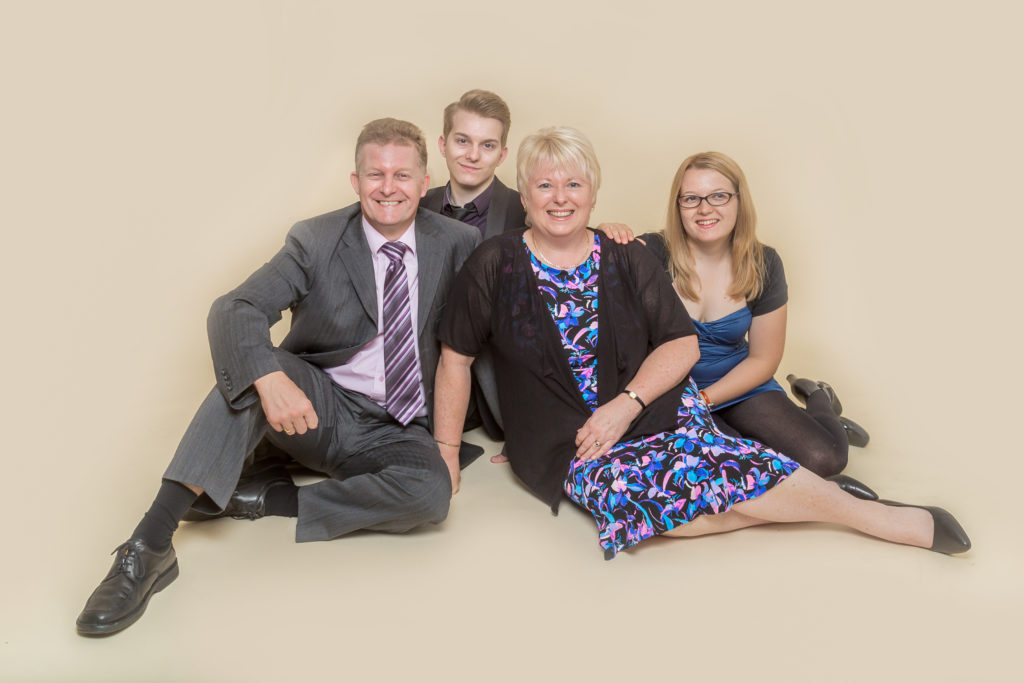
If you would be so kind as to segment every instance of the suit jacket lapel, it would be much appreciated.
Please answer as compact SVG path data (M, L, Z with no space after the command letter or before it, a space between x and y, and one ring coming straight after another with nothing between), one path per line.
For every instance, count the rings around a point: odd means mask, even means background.
M436 213L442 212L446 186L442 186L430 189L420 202L420 206Z
M508 214L510 202L519 200L519 195L505 186L496 176L486 224L484 238L489 238L504 232L509 219Z
M418 307L417 334L422 334L431 310L445 256L445 250L442 245L441 237L438 233L439 229L435 224L431 214L421 209L416 216L416 236L418 271Z
M378 321L376 286L372 256L362 228L362 212L357 212L349 222L342 238L343 247L339 249L339 256L348 271L352 285L368 317L377 325Z
M494 181L495 186L493 189L486 222L484 234L484 239L489 238L502 233L504 229L505 216L508 200L508 196L502 183L495 176Z

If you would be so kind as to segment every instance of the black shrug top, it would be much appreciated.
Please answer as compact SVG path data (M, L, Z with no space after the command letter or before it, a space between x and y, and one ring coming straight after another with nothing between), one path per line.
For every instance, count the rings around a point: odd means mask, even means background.
M475 356L489 343L493 355L500 407L506 436L505 450L515 474L557 513L563 484L576 450L576 432L592 414L579 392L560 341L556 326L542 300L523 239L524 230L508 232L485 241L467 260L454 283L439 329L440 340L461 354ZM639 242L621 246L600 234L601 258L598 279L598 402L602 405L622 393L652 349L674 339L695 334L695 329L659 261ZM679 399L688 378L653 401L644 396L648 406L630 426L622 440L676 429Z

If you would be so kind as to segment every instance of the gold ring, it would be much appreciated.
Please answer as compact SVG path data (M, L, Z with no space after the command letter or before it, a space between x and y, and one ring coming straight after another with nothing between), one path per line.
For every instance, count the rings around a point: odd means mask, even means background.
M295 433L294 430L287 429L283 430L285 431L286 435L292 435Z

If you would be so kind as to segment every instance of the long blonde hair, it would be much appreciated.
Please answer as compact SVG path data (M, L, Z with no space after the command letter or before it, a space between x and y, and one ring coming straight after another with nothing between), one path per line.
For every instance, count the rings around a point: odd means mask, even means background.
M734 160L722 153L712 151L691 155L681 163L673 179L670 192L664 237L669 256L669 273L678 292L689 301L699 299L693 282L696 277L692 253L683 227L678 201L683 175L692 168L715 170L726 177L736 189L737 196L734 200L739 202L736 224L731 236L732 260L732 283L727 293L731 298L741 298L748 301L757 297L763 289L764 269L763 245L756 238L756 212L743 171Z

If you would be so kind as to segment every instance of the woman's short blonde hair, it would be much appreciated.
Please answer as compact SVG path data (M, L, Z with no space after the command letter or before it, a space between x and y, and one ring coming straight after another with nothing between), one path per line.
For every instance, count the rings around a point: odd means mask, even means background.
M738 204L736 224L731 237L733 282L727 293L731 297L748 301L759 295L763 287L764 269L763 246L756 237L756 212L745 175L739 165L731 158L720 152L709 151L690 156L681 163L673 179L670 189L664 237L669 254L669 271L676 287L683 297L690 300L699 300L695 282L693 259L687 237L683 227L678 199L684 174L691 169L707 169L716 171L726 177L735 189Z
M517 185L520 193L525 192L531 174L537 166L547 163L557 168L578 170L589 181L595 198L601 182L601 170L592 144L584 134L572 127L547 127L523 138L517 153Z

